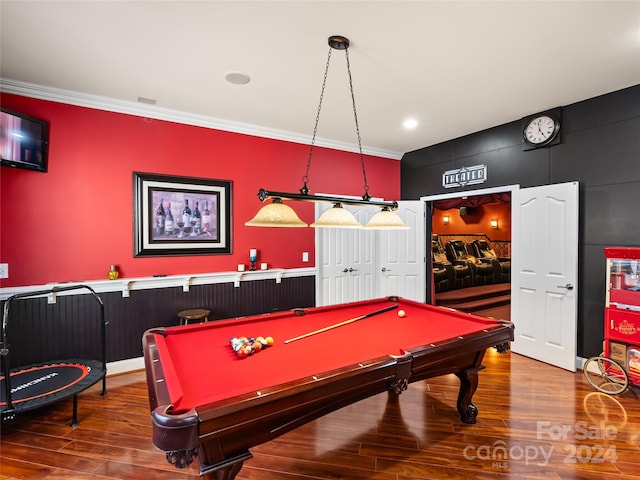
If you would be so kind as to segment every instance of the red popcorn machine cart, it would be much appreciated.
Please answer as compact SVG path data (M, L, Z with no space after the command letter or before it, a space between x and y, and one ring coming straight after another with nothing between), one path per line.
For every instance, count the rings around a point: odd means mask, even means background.
M624 247L604 248L606 259L606 287L603 355L589 359L584 363L583 371L586 379L593 387L604 393L613 394L623 393L629 385L640 386L640 248Z

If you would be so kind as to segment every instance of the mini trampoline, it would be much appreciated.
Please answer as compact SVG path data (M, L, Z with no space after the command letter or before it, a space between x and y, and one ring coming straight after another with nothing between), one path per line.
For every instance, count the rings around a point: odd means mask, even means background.
M85 285L76 285L72 286L56 287L50 290L32 292L14 295L7 299L4 305L2 327L2 340L0 344L0 355L2 359L2 374L0 378L0 413L3 420L9 420L22 413L73 397L72 427L78 424L77 413L78 394L102 380L102 395L106 395L106 326L103 303L92 288ZM101 356L100 360L90 359L68 359L49 361L10 369L10 352L7 332L11 305L17 299L31 298L74 289L87 289L100 306Z

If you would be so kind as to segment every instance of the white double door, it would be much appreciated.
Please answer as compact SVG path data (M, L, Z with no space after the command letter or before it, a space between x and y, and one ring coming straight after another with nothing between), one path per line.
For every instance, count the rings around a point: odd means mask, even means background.
M380 231L363 229L316 229L316 264L318 271L316 278L316 302L317 306L352 302L392 295L423 302L426 296L425 253L424 232L425 226L424 201L401 202L396 212L411 229L407 230ZM374 208L366 207L343 206L351 212L361 224L365 224L378 210ZM328 207L316 205L316 216Z
M578 183L568 183L521 189L517 186L467 192L467 196L508 190L512 192L512 246L511 319L515 325L515 340L511 346L514 352L572 371L576 369L578 274L577 262L578 234ZM450 194L423 198L413 202L400 202L398 213L412 229L404 231L377 231L334 229L317 229L316 234L316 293L316 305L336 304L393 295L424 302L426 295L426 236L424 210L425 202L454 196ZM376 211L369 207L350 208L358 220L365 223Z

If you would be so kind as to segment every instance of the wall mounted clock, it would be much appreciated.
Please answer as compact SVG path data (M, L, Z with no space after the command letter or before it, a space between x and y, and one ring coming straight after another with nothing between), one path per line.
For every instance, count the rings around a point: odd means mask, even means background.
M527 150L554 145L560 143L561 123L560 109L553 110L539 113L534 115L528 116L522 119L522 132L525 150Z

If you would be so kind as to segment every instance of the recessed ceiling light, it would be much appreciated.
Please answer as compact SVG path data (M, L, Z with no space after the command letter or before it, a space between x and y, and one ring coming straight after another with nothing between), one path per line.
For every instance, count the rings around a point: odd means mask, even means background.
M249 83L251 79L249 75L244 73L238 72L228 72L225 76L226 81L232 84L239 85L243 85Z
M418 123L418 121L414 118L407 118L403 123L403 127L406 129L414 129L417 127Z

